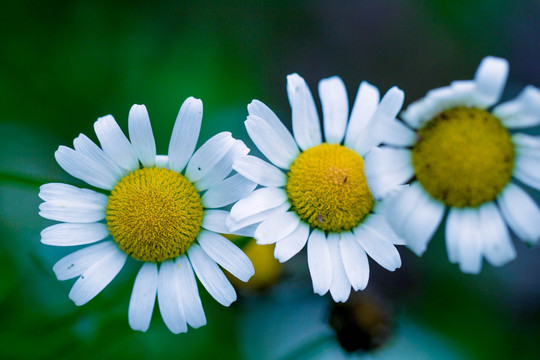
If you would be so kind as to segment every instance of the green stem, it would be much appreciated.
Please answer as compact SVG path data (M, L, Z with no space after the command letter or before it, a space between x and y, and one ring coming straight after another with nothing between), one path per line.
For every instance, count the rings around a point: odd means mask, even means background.
M0 171L0 182L8 182L15 183L27 186L34 188L39 188L43 184L49 182L53 182L48 180L32 178L24 175L14 174Z
M39 178L34 178L23 175L10 173L2 171L0 171L0 182L16 183L16 184L25 186L33 188L38 188L43 184L59 182L63 182L63 181L47 179ZM86 185L84 187L109 196L110 192L105 190ZM77 184L74 185L77 186Z

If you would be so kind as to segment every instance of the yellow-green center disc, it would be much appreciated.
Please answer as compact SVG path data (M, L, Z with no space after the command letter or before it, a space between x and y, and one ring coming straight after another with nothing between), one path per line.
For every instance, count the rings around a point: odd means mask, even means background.
M485 202L494 200L510 180L512 175L514 160L514 148L510 135L498 119L485 110L473 108L459 107L444 111L427 123L419 132L419 139L412 151L412 159L416 177L425 190L435 198L450 206L458 207L477 206Z
M195 240L201 228L203 213L203 209L200 196L192 184L182 175L171 170L153 167L140 169L125 176L114 188L109 198L106 213L107 225L112 236L124 252L139 260L158 262L173 258L185 252Z
M288 175L286 190L294 211L306 222L316 228L331 232L339 232L352 229L359 224L362 220L372 209L374 202L364 174L364 163L362 157L353 151L341 145L324 143L301 153L291 166Z

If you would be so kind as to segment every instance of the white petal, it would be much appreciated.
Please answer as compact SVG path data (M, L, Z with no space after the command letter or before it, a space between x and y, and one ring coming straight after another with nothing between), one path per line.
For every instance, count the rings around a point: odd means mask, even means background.
M460 258L459 250L460 244L461 225L462 221L461 218L463 213L460 208L451 208L447 217L445 231L446 245L448 257L451 263L457 263Z
M257 244L262 245L272 244L282 239L292 233L298 226L300 219L296 213L289 211L272 216L262 222L257 228L255 232L255 239L257 240Z
M449 261L452 263L459 263L460 259L460 248L463 235L462 234L462 229L464 220L462 219L464 214L463 208L450 208L446 221L445 234L446 241L446 245Z
M365 173L371 192L377 200L384 197L401 185L405 183L414 176L414 168L412 164L412 158L411 151L407 149L397 149L388 147L380 148L376 147L365 156Z
M250 114L245 122L246 129L250 137L257 147L266 157L270 161L277 166L284 169L288 169L292 163L297 157L299 153L298 147L294 144L290 143L287 138L283 138L280 131L260 117Z
M74 252L62 258L53 266L53 270L59 280L67 280L81 275L91 266L109 255L111 252L116 251L115 247L118 246L112 241L105 241L84 248Z
M150 262L145 262L142 266L137 275L132 292L129 305L128 314L128 320L130 327L134 330L138 330L144 332L148 330L150 323L156 298L158 283L158 272L156 263Z
M524 183L532 187L540 190L540 171L539 167L540 159L540 137L521 133L517 133L512 136L512 141L514 144L516 154L514 160L514 172L512 175Z
M533 244L537 243L540 238L540 210L538 206L530 196L526 192L516 185L509 183L498 198L498 202L503 215L512 231L522 240Z
M259 224L250 224L252 225L248 225L232 230L233 231L230 230L224 234L230 234L247 237L254 238L255 234L255 232Z
M93 186L111 191L117 183L117 177L101 164L96 162L74 150L61 145L55 153L55 157L59 165L69 174L84 181Z
M39 205L41 217L57 221L86 223L99 221L105 218L105 210L108 200L107 196L88 189L81 189L70 185L58 183L49 183L41 186L39 196L46 202Z
M169 168L174 171L181 172L187 164L193 153L197 143L199 135L202 120L203 108L202 101L192 97L185 100L180 109L176 119L168 149L169 159Z
M380 233L372 228L365 228L361 225L353 230L356 239L369 256L383 267L390 271L393 271L401 266L401 261L399 253L393 244Z
M250 180L255 182L263 186L274 187L278 187L285 186L287 181L286 175L278 168L254 156L242 156L237 158L236 158L233 164L233 168L239 173Z
M540 150L540 136L534 136L526 134L521 133L517 133L512 136L512 141L516 147L518 152L528 153L530 150L537 154Z
M211 259L199 245L194 244L189 248L188 253L189 259L196 274L199 279L208 292L216 301L225 306L228 306L236 300L236 293L233 287L214 261Z
M450 261L459 263L461 272L476 274L480 272L482 264L482 239L479 230L480 221L477 209L467 208L451 208L448 217L446 227L446 231L447 249Z
M374 129L372 132L372 136L385 140L383 142L388 145L399 146L412 146L416 143L417 139L417 134L403 123L401 121L389 119L388 121L384 122L379 122L374 124Z
M414 128L419 128L443 111L450 108L461 106L485 108L485 100L483 96L477 89L475 81L469 80L463 80L459 81L453 81L450 86L446 86L428 91L425 97L410 104L401 116L408 125Z
M158 303L161 314L164 321L169 330L175 334L187 332L187 325L183 307L180 295L179 272L175 262L168 260L161 263L158 278L158 288L157 292L158 296Z
M242 140L236 140L233 145L230 149L220 161L211 169L206 173L204 177L199 180L194 184L196 188L199 192L210 188L224 179L232 172L233 168L232 169L233 162L237 157L244 156L248 154L249 150Z
M363 81L360 85L358 90L349 121L345 138L345 146L352 147L353 145L361 135L374 113L378 105L380 97L378 88L365 81Z
M418 210L416 205L420 200L420 199L423 194L420 192L424 191L419 183L416 181L409 185L403 186L399 192L392 193L393 196L390 195L382 200L377 208L378 213L383 214L392 228L399 236L403 236L404 230L410 215L415 211Z
M348 118L348 113L349 109L347 92L343 82L339 77L335 76L330 78L322 79L319 83L318 87L323 113L325 138L325 142L338 144L342 142L344 136Z
M481 62L475 74L474 79L476 87L477 96L481 94L482 101L485 107L488 107L498 102L500 98L507 79L509 66L507 60L490 56L486 56Z
M71 246L88 244L96 242L101 240L108 236L109 232L106 224L102 223L84 223L80 224L76 223L62 223L50 226L44 229L41 233L41 241L43 244L57 246Z
M308 240L308 246L307 250L308 260L308 265L312 280L314 292L320 295L324 295L330 288L332 280L332 275L333 267L327 241L324 232L316 229L312 231L312 232Z
M69 294L69 298L78 306L84 305L102 291L114 278L122 268L127 258L127 255L117 247L113 247L111 251L105 256L85 270L73 286Z
M484 255L489 262L495 266L501 266L512 260L516 257L516 252L511 240L509 233L500 213L496 206L493 202L488 202L479 207L480 234L482 239L482 246Z
M321 143L322 141L321 131L317 111L313 97L304 79L295 73L287 76L287 91L292 111L292 124L294 137L299 146L302 150L306 150Z
M443 111L448 109L461 106L482 108L486 108L485 97L478 91L476 82L473 80L459 80L451 82L451 85L428 91L427 95L426 95L431 105L428 114L424 114L424 118L426 122Z
M389 211L388 209L388 205L394 205L392 204L391 204L397 196L398 195L404 190L408 188L409 188L410 184L405 184L396 188L396 190L391 192L384 198L379 200L380 201L375 201L372 211L373 211L373 213L385 216L385 214ZM394 230L392 226L390 227ZM387 222L389 221L386 218Z
M328 236L328 245L333 269L332 272L332 282L330 288L330 292L332 297L335 302L345 302L348 298L350 294L351 286L344 268L343 261L341 257L340 248L341 234L331 233Z
M230 229L229 233L240 234L243 232L250 233L248 232L253 231L251 236L254 237L256 229L259 225L258 223L278 214L284 213L290 208L290 204L286 202L282 204L277 206L257 213L250 216L237 221L230 216L226 219L226 226ZM254 226L255 230L252 230Z
M355 140L354 144L352 146L358 153L363 155L370 151L372 147L376 146L384 141L384 131L391 123L396 121L395 118L400 110L404 100L404 95L403 91L396 87L392 87L383 97L372 117L369 123Z
M204 143L192 156L187 165L185 176L192 182L196 182L208 174L226 155L236 142L236 140L232 137L230 132L222 132L217 134ZM173 166L171 157L169 154L169 169L176 170Z
M76 151L83 155L87 157L96 163L102 166L113 176L119 181L121 178L127 174L127 171L119 166L111 157L102 150L92 141L88 137L81 133L77 138L74 139L74 147Z
M47 219L65 222L78 223L92 223L104 219L106 215L105 211L105 207L98 209L86 208L82 203L75 203L63 202L57 201L59 202L46 202L39 205L39 215Z
M48 202L63 201L79 202L84 203L89 207L99 208L107 205L108 197L105 195L89 189L79 188L68 184L58 183L49 183L40 186L40 190L39 197L43 200Z
M297 227L292 233L280 240L276 242L274 252L274 256L278 261L282 263L287 261L295 255L305 246L309 236L309 232L310 228L308 224L300 222Z
M253 100L248 106L248 111L249 115L253 115L262 119L266 122L283 142L283 144L293 156L294 159L298 154L298 148L294 139L289 131L281 121L275 114L272 110L263 103L257 100Z
M459 264L461 272L475 274L480 272L482 264L482 243L483 241L480 233L479 222L479 215L477 209L471 209L461 218L465 220L466 225L463 225L462 230L462 239L459 250L460 252L460 259Z
M251 276L253 276L255 270L251 261L244 252L229 240L222 236L213 232L205 231L204 230L199 233L198 242L208 256L233 275L244 282L248 281Z
M156 152L156 147L148 113L146 107L143 105L133 105L129 112L128 125L129 135L133 149L135 153L144 167L153 167L155 162Z
M159 168L164 168L164 169L168 168L168 162L169 164L168 157L169 156L163 155L156 155L155 162L155 166Z
M432 110L433 106L433 102L425 98L423 98L408 105L406 109L402 112L400 116L407 124L413 128L417 129L421 127L438 112Z
M368 283L370 270L367 256L365 251L356 240L354 236L351 232L343 232L341 237L340 246L340 250L344 268L348 279L354 290L356 291L365 289Z
M388 222L399 236L403 238L409 247L419 256L425 251L428 243L438 227L444 214L445 206L426 193L418 182L414 182L413 184L388 201L384 214Z
M203 219L202 223L202 227L207 230L222 234L227 234L234 233L236 235L253 237L255 230L258 225L253 225L235 230L236 231L232 232L226 224L226 221L231 212L223 210L205 210Z
M376 231L395 245L406 245L406 242L402 238L398 236L389 224L386 218L382 215L376 214L369 214L363 221L363 227L371 230Z
M482 105L479 101L477 86L475 80L458 80L456 81L452 81L449 87L452 91L452 94L449 98L445 99L444 104L439 104L439 112L445 109L452 107L462 106L473 107L478 107ZM444 109L440 107L442 105Z
M224 210L206 210L203 217L202 226L204 229L216 232L216 233L227 234L229 233L229 230L225 223L226 220L230 213Z
M199 294L195 277L191 264L186 256L179 256L175 262L178 269L178 278L181 300L183 305L184 313L187 322L191 327L196 328L206 325L206 319Z
M102 148L117 164L127 170L132 171L138 168L139 166L138 160L132 146L114 119L111 115L107 115L98 119L94 124L94 129L99 140Z
M287 200L287 194L283 189L277 188L262 188L254 191L247 197L239 201L232 207L230 216L231 220L237 222L267 210L272 209L286 202Z
M394 120L401 109L404 101L404 92L396 86L392 86L385 94L378 105L377 108L370 121L385 121L390 119Z
M424 99L417 102L420 106L418 115L420 119L416 125L421 126L441 112L450 108L459 106L476 107L485 107L481 101L481 96L476 87L476 83L471 80L461 80L452 82L451 85L437 88L428 91ZM410 111L407 108L407 113Z
M515 158L514 168L514 172L513 176L518 179L525 184L540 191L540 157L532 156L520 156Z
M497 106L493 109L493 113L497 118L501 120L505 127L512 128L522 128L535 126L540 123L540 89L533 86L526 86L515 99L508 101Z
M202 205L206 208L217 208L225 206L244 198L252 192L256 188L257 184L247 179L240 174L236 174L218 183L209 189L202 197Z

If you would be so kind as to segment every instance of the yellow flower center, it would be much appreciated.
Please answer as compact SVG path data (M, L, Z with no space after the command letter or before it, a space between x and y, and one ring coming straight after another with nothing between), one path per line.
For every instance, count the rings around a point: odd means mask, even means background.
M364 165L362 157L342 145L322 143L301 153L293 163L289 170L286 190L293 209L301 218L312 226L330 232L338 232L351 229L358 225L371 210L374 204L374 200L367 183L364 173Z
M412 159L416 177L425 190L435 198L450 206L458 207L477 206L485 202L494 200L511 179L514 160L514 148L510 135L498 119L485 110L473 108L459 107L444 111L427 123L419 132L419 139L412 151Z
M171 170L153 167L140 169L125 176L115 187L109 197L106 213L107 225L111 235L123 251L138 260L158 262L177 257L185 252L195 240L201 228L203 213L203 209L200 196L192 184L182 175Z

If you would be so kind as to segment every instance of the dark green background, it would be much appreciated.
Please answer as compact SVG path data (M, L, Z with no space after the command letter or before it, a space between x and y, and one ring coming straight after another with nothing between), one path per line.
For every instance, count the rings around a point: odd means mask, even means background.
M228 130L252 147L243 126L247 105L254 97L265 102L288 124L291 118L285 90L286 74L299 72L315 92L319 78L340 74L348 88L351 105L360 80L367 80L384 91L395 84L405 91L407 104L423 95L428 90L453 80L471 78L480 60L487 55L505 56L510 62L510 79L504 97L515 95L525 84L540 85L540 4L536 1L463 1L284 1L250 2L217 0L192 2L172 1L3 1L0 7L0 226L0 358L239 358L245 355L244 318L260 316L256 311L247 311L245 300L224 309L201 290L209 325L182 335L171 335L163 324L157 309L149 331L145 334L132 331L127 324L127 308L137 266L131 262L100 295L79 309L67 297L72 281L58 282L51 271L52 265L71 249L47 247L39 242L41 229L53 223L38 217L38 185L55 180L82 184L61 171L52 156L58 145L69 145L81 131L95 140L92 127L97 117L112 113L123 129L127 129L127 113L134 102L147 105L160 154L165 153L176 114L183 100L191 95L204 100L204 116L200 143L219 131ZM448 352L448 347L469 359L537 359L540 336L540 250L517 243L518 259L499 269L486 265L479 276L462 275L457 267L448 263L442 233L438 233L421 260L402 247L403 265L395 274L388 274L372 263L373 275L370 286L381 288L394 303L400 318L423 328L425 340L435 336L446 346L419 347L431 359ZM262 294L259 309L263 313L267 294ZM257 347L258 334L249 345ZM305 272L300 278L309 285ZM263 334L273 329L259 329Z

